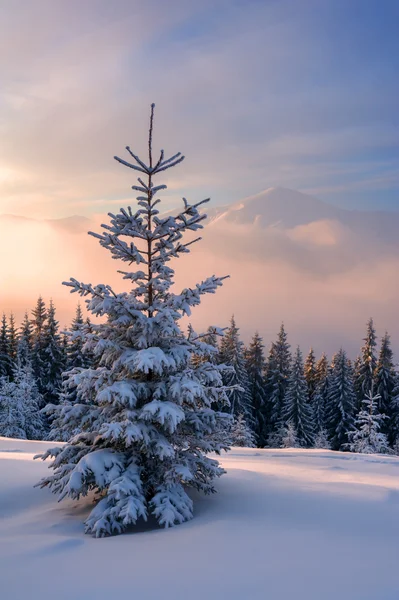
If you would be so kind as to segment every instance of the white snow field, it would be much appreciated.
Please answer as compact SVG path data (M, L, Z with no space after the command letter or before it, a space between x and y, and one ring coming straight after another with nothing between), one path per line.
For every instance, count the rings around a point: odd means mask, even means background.
M47 472L47 463L32 460L33 455L54 444L0 438L0 600L65 600L129 598L143 600L214 600L399 600L399 457L350 454L318 450L265 450L236 448L221 460L228 472L217 484L219 492L211 497L195 497L195 517L192 521L168 530L142 525L130 533L111 538L95 539L83 534L83 521L88 511L87 500L58 502L48 490L33 489L33 485Z

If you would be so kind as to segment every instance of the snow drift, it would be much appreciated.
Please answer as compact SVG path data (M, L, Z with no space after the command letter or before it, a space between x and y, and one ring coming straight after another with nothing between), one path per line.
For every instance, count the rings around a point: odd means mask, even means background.
M396 600L399 596L399 573L396 565L399 551L399 457L348 454L315 450L264 450L236 448L221 460L228 473L218 483L218 495L195 498L196 513L194 520L169 530L158 529L153 523L132 528L131 534L97 540L84 535L82 522L91 509L90 503L67 501L59 505L51 492L34 490L33 486L47 471L46 464L32 460L33 455L46 450L49 442L32 442L0 438L0 567L1 597L7 600L52 600L56 594L58 600L93 598L104 600L114 597L135 597L145 600L160 598L167 600L220 600L225 597L231 600L291 600Z

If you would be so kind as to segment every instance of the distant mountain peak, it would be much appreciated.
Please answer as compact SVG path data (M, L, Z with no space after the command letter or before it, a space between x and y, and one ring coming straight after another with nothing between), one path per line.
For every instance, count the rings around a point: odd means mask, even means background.
M344 211L307 194L291 189L280 187L271 187L231 205L218 208L209 216L212 223L223 221L239 224L255 224L262 227L280 226L289 228L320 220L333 219L339 218Z

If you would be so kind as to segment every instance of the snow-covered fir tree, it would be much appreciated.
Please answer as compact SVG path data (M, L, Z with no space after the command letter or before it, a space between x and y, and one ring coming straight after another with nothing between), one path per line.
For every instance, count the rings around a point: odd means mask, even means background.
M256 331L246 353L246 367L248 375L251 398L251 402L254 420L254 431L259 447L265 446L267 440L265 436L266 399L265 378L264 380L265 365L264 348L262 339Z
M234 421L231 431L231 442L233 446L244 447L249 447L251 448L256 447L255 437L251 429L246 422L245 418L241 413Z
M167 527L193 518L193 504L185 488L190 487L206 493L214 492L214 480L224 472L216 460L206 454L229 448L225 432L230 429L231 416L211 409L215 403L229 403L222 379L224 366L205 362L194 368L191 361L191 355L210 352L200 335L188 337L179 328L180 319L198 305L203 294L215 292L224 279L213 276L177 295L171 291L174 273L168 261L189 252L193 240L182 242L183 234L201 229L205 217L198 209L206 200L192 205L184 199L184 207L177 216L159 217L157 194L167 186L153 183L155 176L181 162L184 157L179 153L166 160L162 150L158 160L153 160L152 139L154 106L152 104L148 147L149 155L146 163L128 149L132 162L117 158L118 162L140 173L139 184L132 187L139 192L137 211L129 207L110 215L110 224L103 225L104 232L93 234L115 259L138 266L137 271L120 271L125 280L132 284L129 292L116 293L109 285L84 284L72 279L67 285L86 299L88 311L98 317L107 317L103 322L92 325L92 331L86 334L86 345L96 354L96 368L74 368L69 375L77 387L78 402L61 406L59 410L66 426L75 425L83 430L62 447L50 449L42 458L52 456L54 473L41 481L40 486L48 486L62 498L67 496L76 499L92 490L99 491L101 498L86 520L86 532L101 536L118 533L152 513L161 525Z
M207 360L216 364L218 355L218 343L221 336L215 328L216 327L209 326L203 338L203 340L212 350L207 357Z
M293 422L290 421L282 427L280 434L280 448L300 448L301 446L300 442L299 442L296 428Z
M324 430L325 426L325 408L327 400L328 388L328 372L329 368L327 356L324 352L317 362L315 368L315 387L313 396L311 402L313 409L314 427L316 435Z
M17 329L15 323L15 318L12 312L9 319L9 356L14 367L17 361L18 338Z
M3 377L0 381L0 435L7 437L23 439L43 439L44 431L43 419L39 410L39 405L41 400L30 363L26 363L22 368L19 364L14 368L13 381Z
M316 361L313 348L311 348L305 360L304 369L305 378L308 386L309 400L311 404L313 399L317 382L316 369Z
M231 414L236 416L243 414L248 424L253 425L253 419L248 374L246 368L244 352L244 344L241 340L239 334L239 329L236 323L233 315L230 322L230 327L226 330L220 345L219 359L220 363L231 367L230 371L225 371L224 380L225 385L231 387L229 394L229 398L231 409Z
M377 364L376 350L377 340L373 319L371 317L367 324L366 335L364 339L364 344L361 350L360 358L355 365L354 375L355 377L355 390L358 396L357 399L357 406L359 410L362 406L363 398L371 391L374 381Z
M308 447L313 444L314 432L314 426L312 408L309 402L309 397L307 384L304 373L304 364L301 350L298 346L293 358L292 368L286 394L284 398L282 412L282 418L284 425L291 423L295 428L299 444L304 447Z
M84 351L83 348L85 341L85 322L80 304L78 304L76 310L75 316L72 321L70 329L66 333L66 338L64 338L70 342L66 345L67 361L67 369L70 369L89 366L87 356Z
M329 364L328 360L327 355L323 352L320 358L316 363L315 368L315 386L322 384L326 381L329 371Z
M378 405L378 412L387 416L381 423L381 431L387 435L392 443L394 441L392 433L393 401L393 393L395 386L397 377L394 364L393 353L388 333L382 338L380 351L375 372L375 390L379 398Z
M331 449L331 445L328 438L328 434L326 429L320 429L316 435L314 441L314 447L318 449Z
M7 377L0 377L0 436L13 438L26 439L26 435L24 429L24 417L21 403L16 403L15 400L16 400L14 392L15 388L15 384Z
M68 373L74 369L85 368L93 366L90 362L88 352L84 352L84 346L87 333L91 331L89 325L84 321L81 307L78 303L76 310L74 319L72 321L70 329L63 332L60 339L61 353L63 360L61 371L63 377L59 399L60 403L74 403L77 399L77 387L71 379ZM51 428L47 439L66 441L73 435L79 431L74 425L72 429L63 426L63 420L60 421L58 412L54 410L54 403L49 403L45 412L51 424Z
M268 357L266 365L265 383L266 395L266 409L265 413L266 427L266 432L271 438L267 443L274 446L273 438L280 431L282 424L282 407L288 384L289 377L291 369L291 361L290 346L287 340L287 336L283 323L280 328L277 340L272 345Z
M342 349L334 355L330 373L328 377L328 385L326 415L326 426L331 444L332 450L345 450L348 439L348 433L354 429L354 416L356 400L352 371L347 358L346 352Z
M26 312L21 326L20 333L18 337L17 352L17 361L22 367L27 363L32 361L32 348L33 340L32 325Z
M0 331L0 377L12 378L13 366L13 362L11 358L10 352L10 348L9 329L7 319L4 313L1 320Z
M47 317L47 310L43 298L39 296L35 307L32 311L32 318L31 322L32 326L32 365L34 374L40 393L43 394L46 392L47 358L45 355L45 340L44 338L45 324Z
M373 391L370 391L363 401L363 406L356 419L355 424L355 430L348 433L349 438L348 447L353 452L369 454L382 453L389 453L390 449L388 443L387 436L380 431L382 423L386 416L378 413L378 406L380 399L378 395L373 395Z
M360 354L354 360L352 368L354 384L354 388L356 399L356 412L360 411L363 397L364 397L362 389L362 379L360 374L362 361Z
M17 363L14 372L15 395L17 402L22 403L25 421L24 427L27 439L36 440L44 439L45 431L45 422L39 408L43 403L38 387L35 380L31 363L30 362L22 366Z
M53 302L50 300L47 316L43 331L43 357L44 361L43 370L43 386L44 384L43 395L45 404L53 404L58 403L62 384L62 375L65 365L64 356L58 322L55 317L55 308Z
M399 375L396 374L394 385L392 392L391 399L391 408L389 422L389 430L388 439L394 449L396 443L399 442Z

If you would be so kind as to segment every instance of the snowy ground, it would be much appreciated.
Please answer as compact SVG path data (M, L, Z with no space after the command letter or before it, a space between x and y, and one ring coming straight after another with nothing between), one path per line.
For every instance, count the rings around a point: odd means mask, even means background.
M125 598L175 600L293 600L399 600L399 458L347 454L324 451L236 449L222 459L228 473L218 483L219 493L209 498L197 498L195 520L170 530L140 527L136 532L113 538L93 539L83 534L82 522L87 510L81 503L65 501L57 505L56 498L47 491L31 488L46 471L47 465L31 459L49 444L0 438L0 596L2 600L69 600Z

